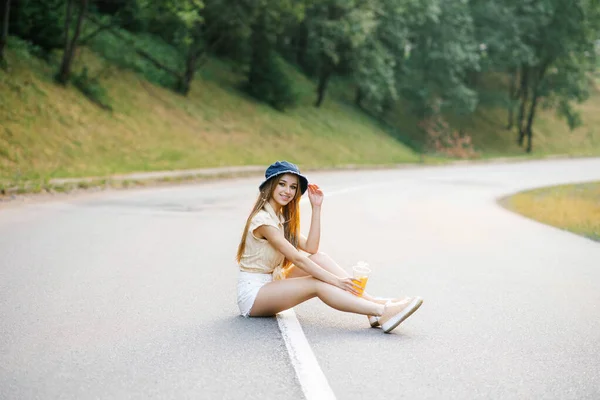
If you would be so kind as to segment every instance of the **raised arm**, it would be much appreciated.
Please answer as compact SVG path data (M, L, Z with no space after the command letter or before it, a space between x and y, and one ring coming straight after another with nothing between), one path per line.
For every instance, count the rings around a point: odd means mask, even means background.
M319 249L321 226L321 208L324 197L324 195L320 188L315 184L308 184L308 194L312 209L311 222L308 237L301 236L299 243L299 247L303 250L311 254L317 253Z
M263 225L255 229L255 233L264 238L277 250L279 251L296 266L309 274L315 278L352 293L358 296L359 292L356 288L356 282L351 278L342 278L338 277L324 269L300 252L290 243L286 239L281 231L269 225Z

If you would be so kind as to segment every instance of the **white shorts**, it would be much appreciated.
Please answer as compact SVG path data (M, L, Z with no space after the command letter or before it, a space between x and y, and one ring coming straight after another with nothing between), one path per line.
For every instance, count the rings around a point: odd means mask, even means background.
M252 273L240 271L238 276L237 293L237 302L241 315L245 317L249 317L250 312L260 289L266 284L273 280L272 274Z

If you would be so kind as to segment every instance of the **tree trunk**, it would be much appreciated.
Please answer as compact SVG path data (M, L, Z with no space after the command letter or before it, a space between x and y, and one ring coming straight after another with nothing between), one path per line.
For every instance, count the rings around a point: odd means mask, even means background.
M390 111L394 103L394 101L392 97L387 95L383 102L379 116L380 121L384 121L385 119L386 114Z
M9 24L10 6L10 0L3 0L2 14L0 14L1 19L2 23L2 28L0 32L0 67L6 67L6 62L4 56L4 49L6 45L7 41Z
M69 53L70 45L70 28L72 16L72 12L73 4L74 0L67 0L66 7L66 14L64 26L64 39L63 60L62 62L64 65L65 59ZM62 79L61 73L62 71L62 64L61 68L57 74L56 79L59 83L66 84L66 80L64 83L61 79Z
M360 87L358 87L356 88L355 97L355 105L359 107L360 108L362 108L362 103L361 105L364 95L364 94Z
M513 102L520 97L519 96L517 81L517 69L515 68L511 70L511 80L509 90L509 98L508 113L507 130L512 130L514 123L514 106Z
M248 83L251 91L255 90L264 80L266 66L271 56L271 47L266 30L267 28L267 21L266 10L261 10L259 15L256 19L255 23L251 25L251 53L250 68L248 78Z
M318 73L319 79L317 90L317 99L315 103L315 107L319 108L323 102L329 80L336 66L330 58L325 53L321 48L320 53L320 60ZM332 3L327 6L327 21L338 21L344 16L344 9ZM337 45L333 46L337 48Z
M188 95L191 88L191 82L193 81L200 57L202 53L202 40L204 37L203 28L202 24L198 22L193 26L191 31L192 41L188 49L186 60L185 70L182 76L179 78L178 91L185 96Z
M306 70L308 66L307 64L306 57L308 46L308 28L305 20L299 25L298 32L296 40L296 62L301 66L303 70Z
M528 139L526 150L527 153L531 153L532 149L532 127L535 116L536 109L539 97L540 91L540 85L541 85L548 67L550 65L550 61L545 61L539 68L537 76L534 83L532 104L531 104L527 122L526 130L526 134Z
M327 60L326 64L320 73L319 78L318 89L317 87L318 94L316 102L315 107L319 108L321 105L324 99L327 86L332 73L332 69Z
M69 30L73 0L69 0L67 4L67 17L65 21L65 49L60 69L56 79L61 85L66 85L70 78L72 64L74 57L78 39L80 35L83 20L87 11L88 4L88 0L81 0L78 18L76 25L75 31L72 38L69 41Z
M525 134L525 129L523 125L524 118L529 95L528 85L529 75L529 69L526 65L522 67L521 83L520 87L521 101L518 118L518 127L519 133L518 140L518 144L522 147Z
M180 88L180 92L186 97L189 93L192 81L193 81L197 65L197 62L199 53L197 49L197 43L195 39L191 48L190 48L186 62L186 69L184 74L181 78L179 86Z
M529 113L526 130L527 138L528 139L527 143L526 152L531 154L532 148L532 125L534 120L538 99L539 97L537 89L533 96L532 102Z

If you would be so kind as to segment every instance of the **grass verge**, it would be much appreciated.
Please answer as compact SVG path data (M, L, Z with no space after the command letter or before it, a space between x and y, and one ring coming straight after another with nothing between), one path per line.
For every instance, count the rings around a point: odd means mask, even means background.
M125 177L109 178L88 178L80 180L75 179L62 182L59 180L55 182L47 180L32 181L22 182L15 186L8 187L0 183L0 204L14 200L23 197L30 197L38 195L74 194L76 193L93 192L110 189L119 190L124 189L150 187L169 186L184 184L208 182L217 180L239 178L256 175L256 171L227 171L211 174L188 174L180 176L172 176L156 177L137 179Z
M579 184L554 186L522 192L502 200L501 204L511 210L532 219L584 236L593 240L600 241L600 182L592 182Z
M111 101L112 112L99 107L72 86L63 89L52 81L55 66L24 55L26 49L9 48L7 54L10 68L8 73L0 73L0 180L6 186L17 186L24 182L57 178L96 176L104 177L123 173L250 165L267 165L278 159L288 159L297 163L303 168L332 167L342 164L394 164L419 162L419 155L391 136L368 116L329 97L321 109L314 108L315 84L290 67L287 71L300 93L299 106L284 114L251 99L237 89L245 77L234 66L212 58L201 70L187 98L149 82L137 73L114 64L87 48L80 48L74 71L77 75L87 68L87 76L101 83Z

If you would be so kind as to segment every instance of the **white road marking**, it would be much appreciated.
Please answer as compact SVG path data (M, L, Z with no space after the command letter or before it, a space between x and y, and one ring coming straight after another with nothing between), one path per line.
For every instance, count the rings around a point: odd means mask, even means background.
M305 336L293 309L289 309L278 314L277 316L278 324L288 351L290 358L306 400L335 400L336 398L325 376L322 371L310 346Z
M379 186L380 186L386 183L382 182L378 182L374 183L346 188L327 192L326 197L336 196L337 195L346 193L360 190L374 187ZM307 195L301 199L300 202L302 204L309 202L309 199Z

